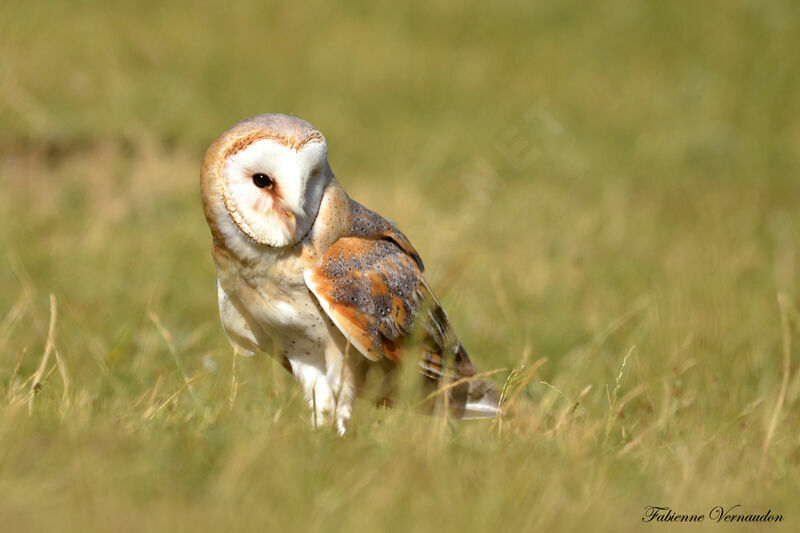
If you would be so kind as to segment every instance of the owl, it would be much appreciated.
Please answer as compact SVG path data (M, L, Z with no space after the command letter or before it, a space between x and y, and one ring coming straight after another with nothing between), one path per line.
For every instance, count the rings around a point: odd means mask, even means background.
M443 387L436 399L445 396L450 415L460 418L484 418L497 416L499 395L491 383L475 378L476 370L454 332L446 314L424 278L422 259L404 234L394 224L350 198L335 177L328 162L326 139L310 122L280 114L266 114L242 120L221 135L205 153L201 174L201 192L205 216L212 234L212 255L216 265L219 312L225 333L239 354L268 353L298 380L312 413L312 425L333 427L343 435L351 418L355 398L366 393L366 374L376 372L386 384L383 400L391 399L392 377L402 358L415 357L423 391Z

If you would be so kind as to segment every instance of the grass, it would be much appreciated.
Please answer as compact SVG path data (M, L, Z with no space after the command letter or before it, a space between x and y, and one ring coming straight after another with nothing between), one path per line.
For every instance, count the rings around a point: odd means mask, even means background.
M639 530L645 505L665 505L681 513L707 513L715 505L784 514L784 527L796 527L800 477L799 271L800 69L800 14L794 2L596 2L347 4L161 3L141 1L115 7L96 2L9 3L0 7L0 412L0 521L8 531L134 531L251 530L506 531ZM429 277L480 370L508 369L492 378L508 385L514 415L500 423L456 423L358 404L352 433L344 438L309 428L307 411L293 381L266 356L234 361L217 319L212 261L198 193L199 158L215 136L241 117L268 111L294 112L325 132L333 171L355 199L397 221L424 257Z

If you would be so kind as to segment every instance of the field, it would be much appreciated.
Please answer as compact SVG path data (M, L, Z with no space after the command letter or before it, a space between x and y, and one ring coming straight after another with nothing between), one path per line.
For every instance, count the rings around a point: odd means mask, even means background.
M683 530L800 530L800 21L800 5L791 1L450 2L324 3L127 2L123 4L35 0L0 5L0 522L3 531L489 531L670 530L670 523L641 522L647 506L669 507L677 514L705 514L702 524L679 524ZM201 154L219 133L243 117L265 112L289 112L308 119L326 135L332 169L352 197L397 222L423 256L431 282L476 364L509 390L510 415L501 421L464 423L358 403L352 432L343 438L309 427L309 415L294 381L266 355L235 360L218 320L209 234L198 198ZM738 506L732 514L781 514L784 523L718 523L712 508Z

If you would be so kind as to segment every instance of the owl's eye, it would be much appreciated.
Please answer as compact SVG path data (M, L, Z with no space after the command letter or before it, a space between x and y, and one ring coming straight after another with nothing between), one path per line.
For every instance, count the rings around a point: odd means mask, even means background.
M259 188L269 188L273 186L273 181L270 177L265 174L261 173L257 173L252 175L253 183Z

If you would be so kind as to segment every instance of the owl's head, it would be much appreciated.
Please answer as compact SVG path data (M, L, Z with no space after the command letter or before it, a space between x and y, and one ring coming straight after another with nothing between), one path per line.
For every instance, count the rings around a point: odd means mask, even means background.
M278 114L266 114L243 120L222 134L206 152L201 177L202 196L206 217L216 240L229 246L237 243L249 246L287 247L296 244L308 234L315 219L325 187L332 177L327 161L327 147L323 135L307 122L299 118Z

